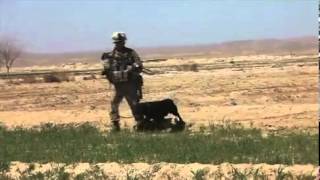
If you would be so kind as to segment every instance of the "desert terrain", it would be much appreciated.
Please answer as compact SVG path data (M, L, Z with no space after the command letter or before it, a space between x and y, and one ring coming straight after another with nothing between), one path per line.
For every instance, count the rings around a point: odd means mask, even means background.
M178 58L163 60L159 62L146 62L144 66L158 73L153 75L143 74L144 80L143 90L144 94L143 101L160 100L166 98L172 98L178 106L180 113L187 123L192 124L194 129L212 124L228 121L242 124L248 127L255 127L267 130L282 130L286 129L316 131L318 127L317 113L318 109L318 75L317 56L313 55L307 56L280 56L261 55L257 56L242 56L223 58ZM21 126L28 127L39 125L43 123L72 123L91 122L101 127L108 126L110 122L108 114L113 91L112 87L105 78L96 73L92 75L70 77L70 81L51 83L37 83L9 82L1 79L0 94L0 119L2 124L9 127ZM76 63L74 64L46 67L41 67L52 71L67 70L87 70L101 68L102 64L86 64ZM125 117L121 120L122 126L130 128L135 124L127 104L124 100L120 107L121 116ZM35 67L27 68L18 68L14 71L27 71Z
M290 55L260 55L217 57L184 57L163 59L154 61L145 61L143 65L155 74L143 74L144 80L143 90L144 94L143 101L150 101L171 98L177 105L180 113L192 131L197 131L202 128L217 124L234 123L240 124L247 128L258 128L267 133L272 132L283 133L296 131L318 133L318 55ZM97 63L68 63L59 65L19 67L13 69L13 73L26 73L25 77L19 77L8 79L4 78L0 80L0 125L10 128L20 127L25 128L36 127L46 123L61 124L78 124L89 122L103 131L108 130L110 125L109 117L110 103L113 93L113 88L104 77L99 74L102 65L97 59ZM142 163L124 164L112 162L93 164L86 163L66 164L49 163L45 164L17 162L12 162L9 170L4 175L11 178L30 177L40 172L45 173L53 179L52 172L60 173L61 168L73 178L80 176L86 179L180 179L218 179L222 177L226 179L231 179L238 175L251 175L258 170L261 176L273 179L289 172L291 176L300 177L315 177L318 171L315 165L308 164L288 166L279 164L272 165L264 164L232 164L226 163L220 164L184 164L164 163L152 164ZM61 82L46 82L38 77L28 78L30 74L37 72L59 72L62 71L89 71L83 75L66 74ZM122 129L132 129L135 123L127 104L124 100L120 107Z

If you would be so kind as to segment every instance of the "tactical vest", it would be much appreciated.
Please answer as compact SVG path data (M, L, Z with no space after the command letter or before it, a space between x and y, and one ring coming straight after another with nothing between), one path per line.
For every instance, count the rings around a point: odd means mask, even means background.
M113 50L110 55L111 56L107 62L106 62L109 67L108 66L109 71L107 76L109 76L108 79L113 83L128 82L131 74L129 71L129 66L132 66L134 62L134 60L131 53L133 51L127 48L125 52L120 52Z

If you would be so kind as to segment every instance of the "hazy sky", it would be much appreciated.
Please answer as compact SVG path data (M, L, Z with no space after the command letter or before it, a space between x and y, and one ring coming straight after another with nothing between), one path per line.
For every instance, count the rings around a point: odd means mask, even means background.
M271 38L278 38L295 37L309 35L318 35L318 0L250 0L244 1L218 0L214 1L204 0L200 1L192 0L188 1L178 0L174 1L164 0L153 1L141 0L113 1L91 0L0 0L0 34L10 34L20 40L29 51L40 52L51 52L93 50L99 50L112 47L112 43L110 37L113 31L123 31L127 33L129 47L149 47L171 45L188 45L212 43L235 40Z

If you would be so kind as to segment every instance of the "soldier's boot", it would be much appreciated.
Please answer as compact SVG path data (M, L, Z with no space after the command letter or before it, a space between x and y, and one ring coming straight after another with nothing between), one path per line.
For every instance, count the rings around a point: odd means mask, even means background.
M113 112L110 113L110 114L112 125L112 131L120 131L120 118L118 114L119 113Z
M112 131L115 132L119 132L120 130L120 125L119 121L112 121Z
M134 114L134 118L136 122L136 123L135 127L134 127L136 131L143 131L144 129L144 123L143 119L139 114L138 116L135 112Z
M136 131L140 132L144 130L144 126L142 121L136 121L136 123L135 127L134 127Z

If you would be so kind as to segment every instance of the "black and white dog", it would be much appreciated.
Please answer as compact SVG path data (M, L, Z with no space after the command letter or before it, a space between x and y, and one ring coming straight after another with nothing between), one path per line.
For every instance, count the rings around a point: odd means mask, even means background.
M142 122L139 122L136 128L140 131L147 130L162 130L166 129L171 128L172 131L176 131L183 130L185 126L185 123L181 117L175 104L172 99L163 99L165 100L157 101L139 103L136 107L135 110L137 115L138 115L142 118ZM171 123L171 119L165 118L168 114L171 114L175 116L174 121L176 122L173 124Z

